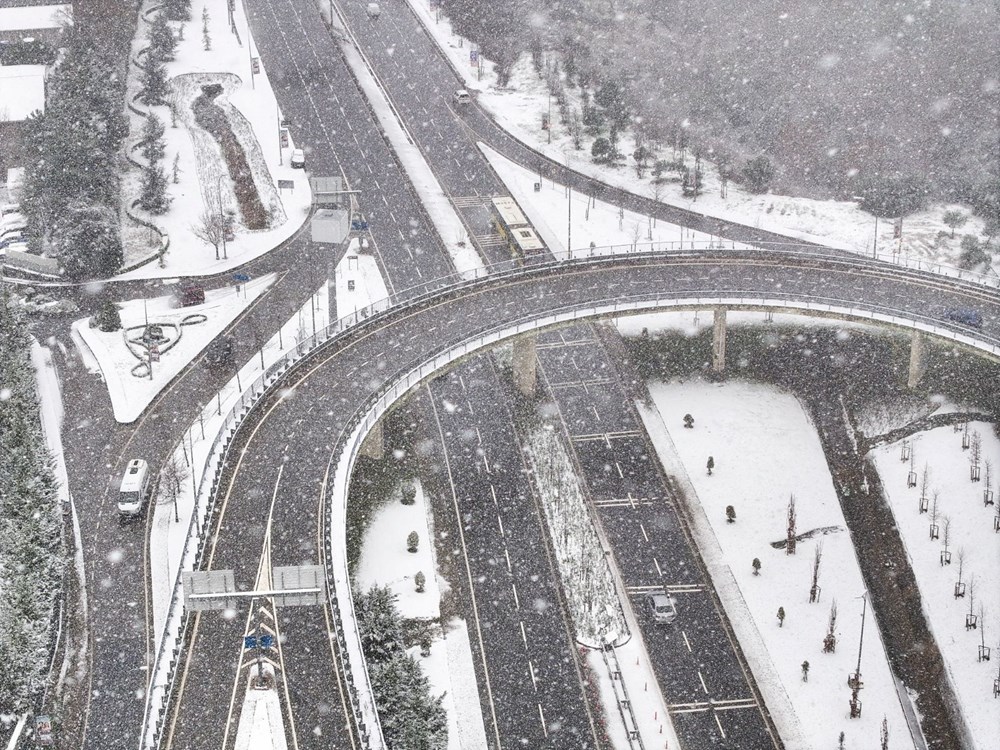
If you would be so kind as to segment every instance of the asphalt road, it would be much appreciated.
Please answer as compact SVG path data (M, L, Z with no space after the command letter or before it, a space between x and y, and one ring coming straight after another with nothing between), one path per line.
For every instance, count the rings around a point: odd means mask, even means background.
M421 410L425 422L443 446L443 458L436 463L446 472L434 483L453 498L455 524L461 524L462 550L467 562L467 585L474 594L465 618L478 637L486 674L479 677L480 692L488 688L490 710L484 714L492 747L590 748L597 745L593 720L587 707L571 627L567 620L548 537L523 460L506 397L488 356L479 357L428 384L431 406Z
M687 536L682 515L661 473L641 423L619 381L617 369L590 325L560 328L539 337L538 360L548 396L552 398L576 456L594 516L609 541L640 626L649 656L683 748L725 747L752 750L781 747L750 676L744 672L728 622L713 593L712 586L693 541ZM670 625L657 625L646 607L645 596L655 589L666 589L677 602L678 619Z

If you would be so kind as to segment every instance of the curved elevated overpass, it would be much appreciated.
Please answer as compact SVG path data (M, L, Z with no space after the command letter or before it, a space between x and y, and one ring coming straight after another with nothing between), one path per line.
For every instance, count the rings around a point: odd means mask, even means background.
M464 356L520 334L567 321L673 308L715 307L796 310L908 328L951 339L1000 360L1000 292L948 278L858 258L817 254L813 249L806 253L714 250L604 257L512 269L408 297L405 302L371 315L329 339L284 374L259 406L227 486L227 496L252 497L260 481L259 467L265 466L283 443L285 454L320 459L297 461L296 476L302 487L321 487L323 510L315 533L322 536L331 600L343 618L341 649L353 667L355 718L372 748L382 747L360 654L360 643L355 630L343 540L348 480L361 442L383 413L413 387ZM983 328L973 330L945 320L945 312L956 307L976 308L983 317ZM228 519L230 530L252 522L262 511L248 501L244 521ZM220 559L226 559L227 534L219 533Z

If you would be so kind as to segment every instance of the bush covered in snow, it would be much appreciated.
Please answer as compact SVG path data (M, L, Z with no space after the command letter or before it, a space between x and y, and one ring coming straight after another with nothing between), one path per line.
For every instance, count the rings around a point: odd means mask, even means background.
M53 642L53 613L59 593L64 556L61 539L57 489L50 458L41 432L39 406L29 351L30 342L22 314L12 307L5 294L0 300L0 593L0 713L14 713L27 709L44 686Z
M443 696L431 696L429 683L416 660L405 651L403 620L395 604L396 598L387 587L374 587L356 597L355 605L358 625L383 735L389 748L412 750L443 750L448 747L447 715L442 705Z
M599 538L590 517L574 468L558 435L552 427L542 425L527 436L526 449L534 469L536 483L552 538L560 574L578 640L587 645L598 646L609 640L614 641L627 634L627 628L609 567Z

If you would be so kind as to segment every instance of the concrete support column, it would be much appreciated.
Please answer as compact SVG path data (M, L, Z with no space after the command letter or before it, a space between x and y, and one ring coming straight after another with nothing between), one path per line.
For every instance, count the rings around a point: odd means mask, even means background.
M361 446L360 455L376 460L380 460L385 457L384 444L384 438L382 422L379 420L366 436Z
M527 396L533 396L535 392L537 369L536 349L537 345L537 335L533 333L529 333L516 337L513 341L513 349L512 358L514 382L518 389Z
M911 336L911 344L907 387L911 389L916 388L926 370L927 364L927 352L925 335L917 330L913 330Z
M713 356L712 367L713 371L721 373L725 370L726 336L726 308L722 307L717 307L714 311L713 338Z

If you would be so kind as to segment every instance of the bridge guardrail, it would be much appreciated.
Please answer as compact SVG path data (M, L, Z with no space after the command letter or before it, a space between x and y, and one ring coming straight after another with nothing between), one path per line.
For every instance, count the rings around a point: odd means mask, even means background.
M198 568L203 558L206 538L198 532L210 524L215 510L215 496L234 436L253 408L302 362L351 329L363 325L377 325L389 316L423 304L441 295L504 279L551 273L572 264L581 266L620 261L623 256L637 257L634 251L616 253L612 251L592 257L565 259L524 266L512 261L489 266L470 280L457 274L428 282L374 303L332 323L286 351L239 394L238 400L230 407L213 442L199 486L164 631L150 677L142 736L143 748L159 748L162 718L166 715L178 663L184 647L187 619L182 604L181 571ZM1000 340L974 338L944 326L931 316L901 317L893 309L875 305L863 310L836 298L811 298L765 290L751 296L726 297L711 293L633 295L596 305L573 304L551 309L546 315L513 320L484 329L466 340L445 344L428 353L429 360L396 372L357 410L342 431L335 454L334 494L346 504L347 480L362 439L394 402L416 385L455 360L517 334L576 319L674 307L772 307L823 312L905 326L960 342L1000 357ZM332 501L325 500L327 571L331 607L338 625L339 647L351 657L345 662L351 688L352 711L368 747L384 748L363 658L360 670L349 661L361 657L360 636L355 625L345 554L332 571ZM850 257L775 251L774 256L786 255L855 265ZM697 248L648 254L691 258L701 253ZM171 622L177 631L170 646ZM911 269L920 275L931 272ZM368 734L369 724L376 734Z

